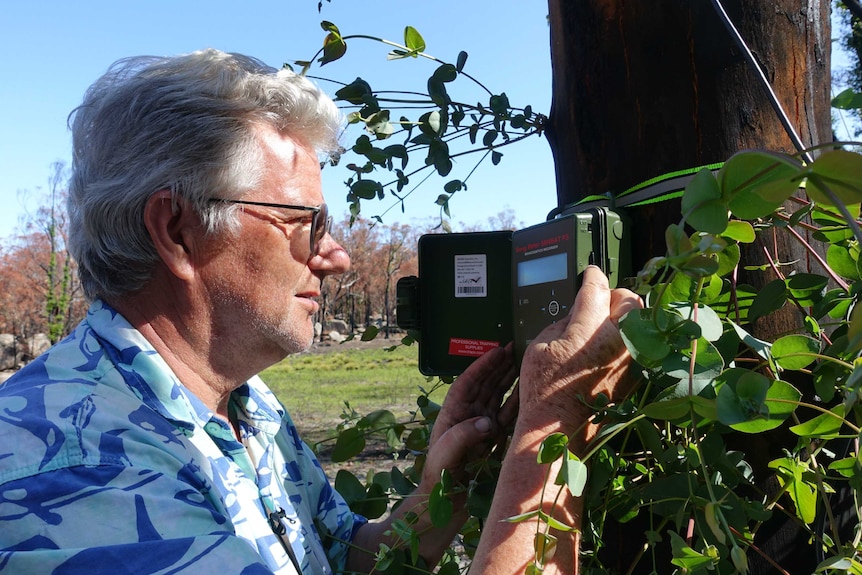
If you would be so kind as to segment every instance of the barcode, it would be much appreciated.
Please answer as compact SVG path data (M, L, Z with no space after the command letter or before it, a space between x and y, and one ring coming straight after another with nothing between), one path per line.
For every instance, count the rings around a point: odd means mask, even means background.
M485 293L485 286L457 286L457 293L473 294L476 293Z

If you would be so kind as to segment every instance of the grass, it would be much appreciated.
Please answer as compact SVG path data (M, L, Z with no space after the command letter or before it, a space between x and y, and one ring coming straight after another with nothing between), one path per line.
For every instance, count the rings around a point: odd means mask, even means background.
M409 417L409 413L416 410L416 399L421 393L419 388L432 389L436 378L429 382L418 370L417 346L400 346L391 352L381 348L338 350L325 353L304 354L288 358L264 372L260 375L287 408L304 439L311 444L330 436L345 410L345 402L361 415L380 409L389 409L399 418ZM432 401L442 402L447 386L433 392Z

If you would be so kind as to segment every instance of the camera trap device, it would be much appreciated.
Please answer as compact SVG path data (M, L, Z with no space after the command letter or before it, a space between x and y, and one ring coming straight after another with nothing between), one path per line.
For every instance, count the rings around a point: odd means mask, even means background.
M415 334L419 342L419 369L422 374L432 376L457 376L478 357L492 349L513 342L516 359L519 363L529 343L548 325L566 319L580 283L580 276L587 266L596 265L607 274L611 287L618 286L622 274L628 274L625 244L625 223L620 213L599 206L579 212L564 212L548 221L516 231L505 231L422 235L418 243L418 276L403 277L397 283L396 312L398 326Z

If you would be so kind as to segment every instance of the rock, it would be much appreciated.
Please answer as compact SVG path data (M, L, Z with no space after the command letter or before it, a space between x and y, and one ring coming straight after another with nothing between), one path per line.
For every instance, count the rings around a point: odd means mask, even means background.
M323 329L326 332L330 332L335 331L341 334L345 334L350 333L350 329L348 325L345 321L336 319L327 320L324 324Z
M0 371L11 370L15 369L17 365L17 348L15 338L12 334L0 334Z
M51 347L51 343L49 337L43 333L36 334L28 340L28 348L30 356L30 360L37 357L46 351Z
M337 343L341 343L342 342L346 339L344 335L343 335L337 331L330 331L328 335L329 335L330 340Z

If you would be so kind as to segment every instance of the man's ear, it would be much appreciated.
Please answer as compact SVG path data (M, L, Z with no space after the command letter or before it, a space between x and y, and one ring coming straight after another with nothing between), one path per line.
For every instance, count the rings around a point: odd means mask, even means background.
M200 239L200 221L195 211L187 201L180 196L175 196L168 190L161 190L150 197L145 206L144 215L144 222L156 250L158 252L164 266L179 279L188 280L194 276L194 250L201 247L196 241Z

